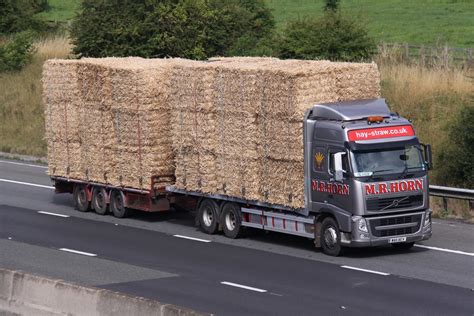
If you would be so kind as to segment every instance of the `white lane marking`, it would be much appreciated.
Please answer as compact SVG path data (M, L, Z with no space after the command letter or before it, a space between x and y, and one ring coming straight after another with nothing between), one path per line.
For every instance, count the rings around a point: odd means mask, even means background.
M71 216L68 215L60 214L48 212L42 211L38 211L38 213L48 215L54 216L67 218Z
M40 168L44 169L48 169L48 167L39 165L30 164L22 163L7 161L0 160L0 163L4 163L9 164L18 165L32 167Z
M353 270L355 270L370 273L381 275L388 276L386 275L390 275L389 273L381 272L373 270L364 269L350 266L344 266L346 265L340 267Z
M209 240L201 239L187 236L181 235L173 235L174 237L186 239L196 241L208 243L212 241Z
M224 281L219 283L222 283L220 284L231 286L240 288L257 292L262 293L264 293L268 291L266 290L257 288L248 286L235 283Z
M52 186L43 185L31 183L17 181L5 179L0 179L0 182L4 182L9 183L18 184L30 186L44 188L49 189L54 189L52 190L56 189Z
M454 250L442 248L430 246L416 244L415 247L424 248L432 250L434 250L451 253L464 255L469 256L473 256L474 258L474 253L464 252L465 251Z
M96 257L97 255L98 254L89 253L76 250L65 248L60 248L59 250L72 253L88 256L92 257Z

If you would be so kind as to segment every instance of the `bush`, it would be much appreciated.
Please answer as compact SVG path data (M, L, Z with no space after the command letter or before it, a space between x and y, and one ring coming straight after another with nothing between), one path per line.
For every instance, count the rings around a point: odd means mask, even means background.
M377 49L374 40L370 38L366 29L356 20L342 15L342 14L328 10L324 14L320 19L309 19L291 22L287 24L284 30L284 35L280 47L279 54L280 58L311 59L328 59L334 61L363 61L369 59Z
M474 188L474 106L467 106L461 109L453 123L449 129L449 142L444 148L439 150L438 155L438 166L434 167L439 169L440 179L446 183L442 184L449 185L458 186L466 188Z
M31 59L34 52L34 48L32 42L32 38L31 34L27 33L19 33L14 35L11 39L4 44L0 46L0 72L20 70L29 63Z
M71 32L71 36L75 45L74 52L80 56L91 57L121 56L162 57L181 57L195 59L204 59L213 55L245 54L256 47L259 41L273 30L274 22L270 12L263 0L204 0L126 1L106 0L102 1L84 0L82 4L82 11L73 21Z
M0 34L8 34L30 30L38 31L42 31L46 29L46 23L37 18L35 14L47 9L48 5L47 0L0 0Z
M49 8L48 0L30 0L29 3L31 3L32 9L34 12L35 13L39 13L45 11Z

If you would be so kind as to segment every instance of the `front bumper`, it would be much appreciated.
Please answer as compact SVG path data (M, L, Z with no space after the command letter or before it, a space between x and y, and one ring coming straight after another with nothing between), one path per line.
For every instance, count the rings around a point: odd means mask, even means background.
M415 242L429 239L432 234L431 210L428 210L420 212L406 213L398 215L381 216L375 217L365 218L357 216L353 217L352 224L352 232L348 233L341 233L341 242L343 246L350 247L366 247L393 244L393 238L406 238L403 243Z

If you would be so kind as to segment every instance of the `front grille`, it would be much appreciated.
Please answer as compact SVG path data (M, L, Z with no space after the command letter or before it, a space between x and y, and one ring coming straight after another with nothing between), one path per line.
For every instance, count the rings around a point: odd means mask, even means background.
M395 217L381 218L369 219L370 226L371 230L373 236L380 237L395 236L412 234L417 232L420 228L421 223L422 219L422 214L417 214L413 215L401 216ZM414 222L416 225L409 227L393 227L393 225L398 225L409 224ZM383 226L387 226L387 229L383 229ZM376 228L380 228L377 230Z
M401 200L407 196L399 196L386 198L370 199L366 199L366 206L368 211L378 211L383 209L386 210L409 208L419 207L423 205L423 195L412 195L404 200Z

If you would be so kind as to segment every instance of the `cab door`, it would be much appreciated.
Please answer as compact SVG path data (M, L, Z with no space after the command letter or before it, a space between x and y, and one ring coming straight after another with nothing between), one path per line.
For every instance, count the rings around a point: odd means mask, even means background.
M330 177L328 171L329 164L328 163L328 147L318 144L313 146L312 153L311 176L311 197L313 202L320 203L324 203L328 198L325 184L329 181Z
M329 184L330 188L328 191L327 202L339 208L346 210L351 210L353 207L353 200L351 197L351 182L349 176L350 172L349 168L349 157L348 152L344 148L336 146L328 146L328 166ZM343 178L340 182L335 180L335 171L334 154L339 152L343 152L346 154L342 156Z

